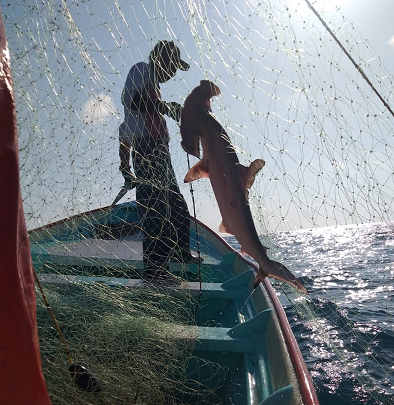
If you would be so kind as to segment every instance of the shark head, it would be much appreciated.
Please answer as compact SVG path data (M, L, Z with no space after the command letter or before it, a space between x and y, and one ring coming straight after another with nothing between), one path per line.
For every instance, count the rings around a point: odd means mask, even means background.
M221 93L220 89L217 85L212 82L208 80L202 80L201 79L199 89L200 87L201 96L205 98L209 99L214 96L220 95Z
M219 87L209 80L201 80L199 86L195 87L186 99L181 115L181 124L180 128L181 132L182 140L181 144L184 150L188 153L199 158L200 157L199 140L199 133L197 129L211 110L210 105L210 99L214 96L219 95L220 91Z

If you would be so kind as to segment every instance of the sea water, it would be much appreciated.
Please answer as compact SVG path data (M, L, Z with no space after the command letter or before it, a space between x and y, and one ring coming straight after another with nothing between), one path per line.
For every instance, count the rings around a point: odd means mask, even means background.
M289 293L289 289L273 283L284 307L290 324L313 380L321 405L331 405L354 404L359 405L394 404L394 223L368 224L292 231L275 235L273 242L278 249L277 259L285 263L291 270L308 288L309 294L306 298ZM230 239L230 244L236 242Z

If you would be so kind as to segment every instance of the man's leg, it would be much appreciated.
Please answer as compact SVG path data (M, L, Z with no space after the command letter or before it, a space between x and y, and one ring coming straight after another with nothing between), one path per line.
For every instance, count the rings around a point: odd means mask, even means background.
M169 180L170 184L169 197L170 217L172 236L176 244L174 258L187 263L197 263L202 261L202 258L194 255L190 252L190 213L186 202L179 188L171 162L169 164Z
M144 235L143 249L144 271L144 278L153 281L163 281L172 284L178 284L181 280L169 273L168 268L169 258L174 246L174 241L171 237L171 222L169 206L167 168L163 156L161 145L142 145L137 149L133 149L133 166L138 177L144 179L141 183L137 185L137 196L138 210L141 220L141 224Z

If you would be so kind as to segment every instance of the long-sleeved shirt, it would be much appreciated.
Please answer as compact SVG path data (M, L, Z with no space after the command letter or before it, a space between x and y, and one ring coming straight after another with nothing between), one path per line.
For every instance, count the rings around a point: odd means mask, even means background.
M145 62L140 62L131 67L127 77L121 97L121 101L124 107L124 124L122 129L126 138L132 143L138 138L144 138L148 143L150 138L159 139L169 142L169 135L167 125L164 115L158 112L155 106L155 102L160 101L161 96L159 83L151 65Z

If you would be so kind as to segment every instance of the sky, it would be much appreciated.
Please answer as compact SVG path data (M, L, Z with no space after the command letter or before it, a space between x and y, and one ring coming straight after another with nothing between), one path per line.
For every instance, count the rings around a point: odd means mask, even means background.
M394 198L391 157L392 149L390 117L351 64L303 0L241 1L171 1L163 2L133 1L71 1L64 4L53 1L40 6L35 1L17 1L2 6L13 62L13 70L20 134L22 189L28 218L33 226L111 203L122 184L117 153L117 131L123 116L120 95L128 71L132 64L146 59L157 39L174 39L192 68L162 86L163 100L182 102L201 79L213 80L223 93L212 101L212 108L237 148L240 162L247 165L254 159L263 158L267 164L257 178L250 194L251 209L260 232L280 231L303 227L326 226L393 219L391 202ZM386 99L393 105L393 76L394 28L390 17L394 14L394 3L390 0L316 0L312 3ZM188 187L182 180L194 158L188 160L180 146L179 128L169 120L172 159L181 188L192 213L196 207L197 217L216 230L220 222L220 216L208 179L193 183L194 202ZM132 192L125 199L136 196Z

